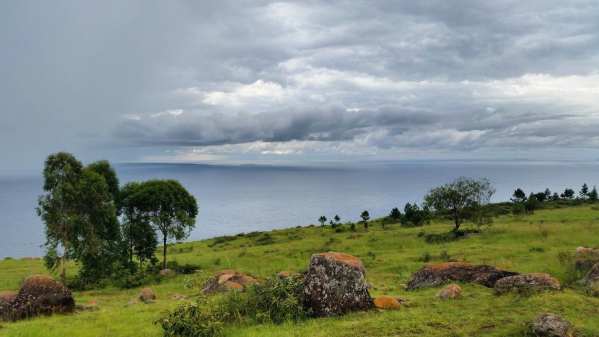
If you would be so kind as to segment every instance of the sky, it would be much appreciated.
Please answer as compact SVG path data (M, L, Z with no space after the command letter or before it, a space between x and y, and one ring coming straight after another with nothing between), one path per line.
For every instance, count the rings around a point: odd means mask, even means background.
M205 1L22 1L0 1L0 169L39 168L49 152L69 151L86 161L103 158L119 162L284 163L330 162L358 162L423 159L510 160L599 160L599 2L594 0L398 1Z

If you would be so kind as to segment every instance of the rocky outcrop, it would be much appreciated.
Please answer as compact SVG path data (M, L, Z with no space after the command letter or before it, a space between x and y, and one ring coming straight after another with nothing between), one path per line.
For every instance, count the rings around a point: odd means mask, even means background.
M593 296L599 296L599 263L596 263L588 272L585 276L583 280L583 283L589 293Z
M462 262L446 262L448 263L432 264L427 265L412 275L410 280L407 285L407 289L411 290L428 287L435 287L450 282L461 282L476 283L488 287L494 287L495 283L500 279L509 276L517 275L519 273L501 270L491 266L485 265L474 265Z
M145 303L150 303L156 300L156 295L154 291L150 288L144 288L142 289L141 290L139 296L138 295L139 300Z
M593 248L581 247L576 248L575 261L575 266L577 270L583 271L587 271L592 268L595 264L599 263L599 249Z
M72 312L75 307L75 302L69 289L64 286L50 277L42 275L30 276L25 280L21 288L12 302L8 306L3 313L4 319L11 320L16 320L23 319L40 315L49 315L55 313L63 313Z
M567 321L559 316L550 313L546 313L541 315L534 320L531 325L531 331L534 336L539 337L573 337L573 328L571 324Z
M440 299L444 300L455 299L461 297L462 289L459 285L455 284L449 284L440 291L437 295Z
M305 273L303 283L304 288L305 304L317 316L329 316L343 314L351 311L371 309L373 305L373 301L368 291L368 286L365 280L365 269L360 259L351 255L337 252L330 252L311 255L309 270Z
M390 296L379 296L381 297L376 297L373 301L374 307L378 309L385 310L397 310L401 308L401 299L396 297Z
M554 290L560 290L561 286L558 280L546 273L532 273L528 274L524 274L511 276L503 278L497 281L494 288L496 293L501 294L513 291L520 293L530 293Z
M211 294L233 290L237 290L242 291L249 285L258 283L257 279L247 274L232 270L225 270L218 273L211 278L206 282L202 291L205 294Z

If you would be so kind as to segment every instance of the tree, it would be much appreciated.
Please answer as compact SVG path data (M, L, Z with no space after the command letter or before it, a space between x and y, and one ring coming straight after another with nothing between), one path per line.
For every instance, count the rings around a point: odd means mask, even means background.
M144 209L145 202L141 197L139 192L141 184L137 182L132 182L125 185L121 190L119 199L120 201L120 208L119 213L123 215L122 228L123 237L129 262L133 266L133 255L137 257L141 267L146 260L154 261L155 257L156 248L158 244L156 232L152 227L149 219Z
M530 214L533 214L535 210L539 208L540 206L540 202L534 194L531 194L526 201L527 202L524 202L525 211Z
M433 189L425 196L425 205L441 213L447 213L454 223L454 232L458 231L461 224L470 214L474 214L474 210L489 202L495 190L487 179L479 179L479 180L461 177L452 182Z
M544 202L546 200L546 196L545 192L540 192L532 194L539 202Z
M322 216L317 220L320 222L321 226L324 226L327 220L327 217L326 216Z
M422 226L428 220L429 216L429 211L427 207L423 207L422 209L415 203L413 204L407 203L404 207L404 213L401 219L402 226Z
M365 210L361 213L360 217L361 217L364 228L367 232L368 229L368 222L370 219L370 215L368 211L366 210Z
M66 263L72 249L72 242L75 237L74 229L76 225L77 213L76 206L78 195L78 186L83 169L82 165L73 155L63 152L50 155L46 160L43 172L44 179L43 195L39 197L38 202L37 213L45 224L46 240L46 264L51 269L56 269L60 260L61 268L61 280L66 283ZM62 253L59 258L57 251L61 247Z
M401 213L397 207L396 207L392 209L389 215L389 218L393 220L396 224L401 218Z
M574 194L575 194L574 190L569 188L566 188L562 194L561 193L561 198L565 199L569 199L570 200L574 198Z
M334 220L336 225L337 225L339 224L341 219L339 215L335 215Z
M150 180L140 184L136 193L139 200L143 200L143 204L141 208L143 215L155 229L162 234L163 250L163 259L162 268L166 270L167 252L167 244L169 239L182 240L188 237L190 232L195 226L195 219L198 213L198 209L196 200L178 181L172 180Z
M588 197L589 189L587 184L585 182L582 186L580 192L579 190L579 195L580 199L586 200Z
M596 186L593 186L593 189L588 193L588 197L590 201L594 201L593 202L598 200L599 196L597 191Z
M526 200L526 195L524 191L520 188L517 188L514 192L511 200L515 203L519 203L527 201Z
M119 194L119 181L117 175L115 171L111 166L109 162L105 160L101 160L90 164L85 168L97 173L103 177L108 187L109 192L113 196L113 200L118 204Z
M546 188L544 192L545 198L545 200L550 200L552 196L552 194L549 188Z
M551 200L555 201L559 200L560 197L557 192L554 192L551 198Z

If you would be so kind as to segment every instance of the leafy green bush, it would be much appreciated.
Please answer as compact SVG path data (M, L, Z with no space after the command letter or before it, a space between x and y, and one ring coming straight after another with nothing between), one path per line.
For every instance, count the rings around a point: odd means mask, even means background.
M215 298L211 303L206 302L180 306L156 322L163 328L165 337L215 337L222 336L224 323L266 323L279 324L289 321L298 321L310 316L310 312L303 307L303 288L300 278L282 278L274 277L266 280L261 284L253 285L247 288L245 292L232 291L219 298Z
M206 307L199 304L184 304L155 322L163 328L163 337L218 337L223 335L223 327L224 323L217 317L215 312Z
M273 237L268 233L263 233L263 234L255 239L254 242L257 245L267 245L272 244L275 242Z

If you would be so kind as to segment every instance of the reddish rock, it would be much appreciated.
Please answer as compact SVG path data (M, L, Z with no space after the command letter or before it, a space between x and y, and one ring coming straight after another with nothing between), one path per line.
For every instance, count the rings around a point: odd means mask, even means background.
M357 257L347 254L335 252L313 254L310 261L309 270L305 273L303 282L305 299L305 305L310 308L316 316L329 316L343 314L352 311L369 309L373 307L373 301L368 292L368 286L365 280L365 269L361 261Z
M494 288L496 293L501 294L513 291L521 293L539 292L553 290L560 290L561 286L559 281L550 275L545 273L531 273L527 274L516 275L503 278L497 281Z
M379 296L381 297L376 297L373 301L374 307L378 309L387 310L395 310L400 309L401 305L401 301L399 298L390 296Z
M138 297L139 299L140 300L145 303L150 303L155 300L156 300L156 296L154 292L151 288L142 288Z
M446 300L451 299L456 299L460 297L461 297L462 289L459 285L455 284L450 284L443 288L437 295L440 299Z
M246 274L232 270L225 270L218 273L208 280L204 286L202 292L205 294L211 294L219 292L224 292L230 290L245 290L246 287L252 284L256 284L258 282L256 278Z
M517 275L519 273L501 270L491 266L485 265L474 265L462 262L445 262L447 263L431 264L427 265L412 275L412 277L407 285L407 289L411 290L428 287L433 287L441 285L445 283L458 281L459 282L477 283L487 287L494 287L495 283L500 279L509 276Z

